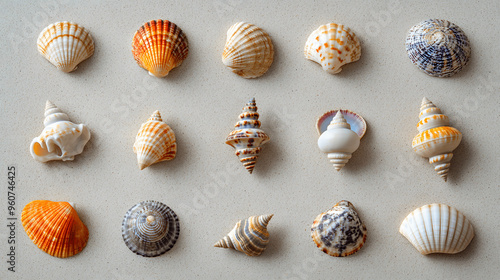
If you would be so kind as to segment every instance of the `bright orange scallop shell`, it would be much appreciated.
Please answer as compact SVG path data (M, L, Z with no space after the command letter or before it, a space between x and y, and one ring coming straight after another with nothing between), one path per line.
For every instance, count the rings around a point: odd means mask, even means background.
M174 68L180 66L188 54L188 41L186 36L177 25L167 20L152 20L139 28L134 35L132 45L132 51L134 58L141 67L149 71L150 74L159 77L164 77Z
M29 237L40 249L49 254L56 257L63 258L70 257L82 251L86 245L88 240L89 234L87 227L83 224L74 208L67 202L54 202L46 200L35 200L26 205L23 210L21 219L24 229Z

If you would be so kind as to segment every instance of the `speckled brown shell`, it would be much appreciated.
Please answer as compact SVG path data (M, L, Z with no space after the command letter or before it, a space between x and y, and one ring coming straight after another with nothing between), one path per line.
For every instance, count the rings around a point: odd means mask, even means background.
M328 211L317 216L313 223L311 230L311 236L317 247L325 253L335 257L344 257L356 253L365 243L367 235L367 230L365 225L363 224L354 207L349 201L342 200Z

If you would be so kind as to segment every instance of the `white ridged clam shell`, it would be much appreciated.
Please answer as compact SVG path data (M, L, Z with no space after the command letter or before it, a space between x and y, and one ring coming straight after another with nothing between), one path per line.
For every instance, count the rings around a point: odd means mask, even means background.
M339 170L344 167L351 157L353 152L357 150L360 144L360 136L355 132L351 128L343 116L342 112L339 110L331 122L326 131L321 134L318 140L318 146L321 151L328 154L328 158L338 172Z
M407 216L402 223L399 230L402 235L406 237L419 252L424 255L434 253L444 253L453 254L458 253L466 249L474 236L474 230L468 219L456 209L447 205L441 204L429 204L416 209Z
M304 54L307 59L314 61L321 65L324 70L331 74L337 74L342 70L342 66L348 63L354 62L360 59L361 53L361 48L360 43L356 35L346 26L332 23L321 26L310 34L304 48Z
M227 38L224 50L222 56L222 62L235 73L245 78L255 78L263 75L269 68L273 62L274 50L270 36L264 31L255 25L243 22L240 22L233 25L227 32Z
M39 52L48 60L61 71L66 72L74 71L79 63L93 55L94 51L94 42L89 32L84 27L72 22L57 22L45 28L39 35L37 43Z
M90 138L90 133L85 124L76 124L70 121L68 116L64 113L51 102L47 100L45 111L45 118L44 123L45 127L40 136L34 138L30 146L30 152L34 159L41 162L45 162L55 160L62 160L64 161L73 160L75 155L82 153L84 147Z
M436 107L431 101L424 97L421 105L419 118L421 118L417 126L419 134L415 136L412 142L412 148L418 155L425 158L429 158L429 163L434 165L435 171L444 179L445 183L447 180L450 164L453 155L452 151L456 149L460 143L462 138L461 132L451 126L448 117L441 112L440 108Z

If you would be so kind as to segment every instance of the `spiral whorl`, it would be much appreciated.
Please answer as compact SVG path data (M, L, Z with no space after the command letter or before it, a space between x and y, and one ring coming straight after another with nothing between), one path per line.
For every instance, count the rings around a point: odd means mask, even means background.
M250 256L258 256L264 251L269 241L269 234L267 230L267 226L274 214L269 215L253 216L244 220L240 220L231 231L230 233L216 243L213 247L230 248L243 252Z
M157 109L151 116L148 120L149 121L157 121L161 122L163 121L159 111Z
M245 106L242 110L242 112L239 116L239 121L235 124L234 129L228 136L225 143L235 148L235 153L244 166L250 174L252 173L256 163L256 161L261 150L260 146L266 143L270 140L268 135L260 129L261 123L259 120L259 114L257 113L257 109L255 98L252 98Z
M47 100L46 103L45 110L45 114L44 125L47 126L53 123L61 121L69 121L69 119L68 115L63 112L55 105L51 102Z
M434 165L435 170L446 182L448 174L451 160L453 156L452 152L460 143L462 135L458 130L450 126L449 118L441 112L440 108L436 107L431 101L424 97L421 105L419 117L420 120L417 127L419 134L415 136L412 143L412 147L418 155L429 159L429 163Z
M122 225L122 235L125 242L129 249L135 253L147 257L154 257L162 254L170 250L175 244L179 235L179 221L176 213L166 205L160 202L154 201L144 201L133 206L125 215Z

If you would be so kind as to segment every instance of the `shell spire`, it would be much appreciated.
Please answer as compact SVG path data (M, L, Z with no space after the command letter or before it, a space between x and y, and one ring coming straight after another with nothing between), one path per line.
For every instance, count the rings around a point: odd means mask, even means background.
M360 136L355 132L351 130L351 127L344 117L341 111L339 110L328 126L326 131L322 133L318 140L318 146L321 151L328 154L328 158L338 172L342 169L352 156L352 153L356 151L360 144Z
M267 215L253 216L244 220L240 220L231 231L230 233L213 245L214 247L229 248L242 252L249 256L259 256L265 249L269 241L269 235L267 228L269 222L273 216L273 214Z
M415 136L412 143L412 147L418 155L429 159L429 163L434 165L435 171L444 179L445 183L447 180L450 164L453 155L452 151L460 144L462 137L461 132L450 126L449 118L442 113L441 109L435 106L431 101L424 97L421 104L419 117L420 121L417 125L417 127L419 134Z
M175 135L173 131L162 119L159 111L157 109L151 116L146 123L143 123L138 133L133 148L135 154L136 152L139 169L141 170L153 164L158 162L171 160L175 158L177 150L177 147Z
M252 98L245 106L242 110L242 112L239 116L239 120L235 125L235 129L226 137L226 143L236 149L235 153L251 175L252 173L261 150L261 146L270 140L269 136L264 131L260 129L262 123L258 120L260 115L257 113L257 109L255 98Z

